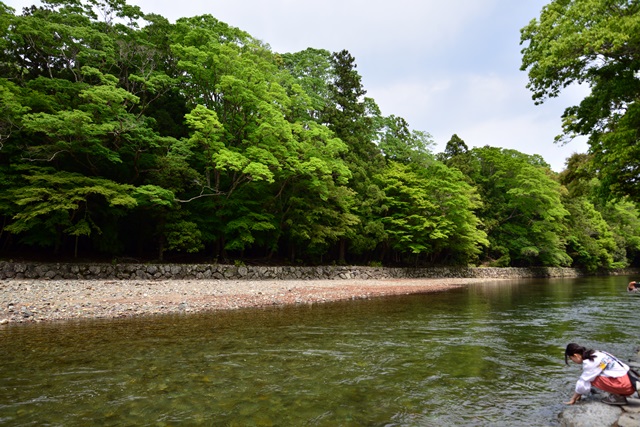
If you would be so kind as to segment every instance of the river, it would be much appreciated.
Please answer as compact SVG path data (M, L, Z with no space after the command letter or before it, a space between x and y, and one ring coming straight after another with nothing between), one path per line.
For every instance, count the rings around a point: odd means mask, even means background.
M581 369L579 365L564 366L563 349L569 341L612 352L622 359L630 357L639 343L640 294L627 294L625 275L574 279L528 279L477 284L436 294L399 296L321 304L112 320L84 320L0 327L0 425L15 426L352 426L554 426Z

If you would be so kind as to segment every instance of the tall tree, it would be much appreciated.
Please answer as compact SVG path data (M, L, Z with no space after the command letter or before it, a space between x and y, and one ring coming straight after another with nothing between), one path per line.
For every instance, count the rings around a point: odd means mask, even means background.
M608 224L590 201L585 197L566 199L565 206L570 214L568 218L568 230L566 236L566 252L572 259L572 267L585 268L590 271L595 271L599 269L606 269L614 267L614 255L616 248L616 243ZM618 265L618 267L626 267L626 265Z
M590 154L574 154L567 160L567 168L559 175L560 181L568 190L568 195L564 199L564 204L571 213L568 223L569 229L567 233L568 241L567 250L575 266L593 269L598 268L625 268L638 260L640 237L640 212L635 204L626 197L620 199L605 201L602 196L603 185L594 172Z
M394 115L382 118L382 124L379 139L377 145L384 155L386 159L397 161L408 164L409 163L424 164L429 163L432 159L430 148L433 144L431 136L427 132L411 130L408 122L401 117Z
M64 244L65 236L74 238L74 251L76 255L82 238L91 240L92 248L112 252L124 247L118 240L124 236L118 229L123 218L137 206L135 186L143 182L149 169L155 167L153 151L161 147L166 141L152 129L154 121L137 110L141 98L119 86L121 80L109 72L122 69L116 52L119 38L136 30L132 21L140 17L139 9L118 1L44 1L42 6L27 8L22 16L3 16L4 28L1 62L8 72L0 82L2 96L7 100L8 113L2 121L2 127L10 129L0 155L3 175L3 212L8 218L6 230L18 235L23 242L58 248ZM118 24L111 18L128 19L131 27Z
M331 53L326 50L309 48L299 52L282 54L282 67L287 70L308 97L309 102L304 103L305 110L310 118L318 122L321 120L321 114L327 106L329 98L329 86L332 74L332 70Z
M444 153L445 158L449 159L453 157L467 153L469 149L465 142L457 134L453 134L449 141L447 142L446 147Z
M562 203L563 187L551 176L552 172L539 156L531 156L515 151L486 146L470 150L470 171L469 176L477 187L483 202L483 208L479 214L485 225L491 243L487 256L498 266L530 266L534 265L555 266L567 266L572 260L565 254L564 241L565 228L564 221L568 214Z
M4 194L1 199L7 199L21 209L12 217L12 222L5 227L6 231L22 236L22 241L31 245L43 247L52 247L57 254L65 236L72 236L74 240L74 256L78 256L79 238L83 236L90 237L102 233L102 227L97 218L103 217L105 210L117 211L123 216L125 210L136 206L135 199L130 195L134 188L128 185L118 184L106 179L85 177L79 174L55 171L50 168L33 168L33 170L25 171L24 184Z
M302 249L317 253L342 236L354 221L344 186L351 175L341 158L346 151L344 143L314 121L312 110L319 108L289 73L278 64L279 58L251 37L208 16L179 20L172 38L172 48L183 76L183 89L192 110L186 117L192 132L189 139L176 146L175 153L193 167L200 177L185 193L181 200L207 205L217 223L205 226L217 230L218 246L230 250L241 251L257 245L267 246L270 253L277 249L279 239L284 239ZM331 215L312 214L323 210L330 211ZM302 231L309 222L313 232ZM199 220L201 225L212 220ZM207 212L200 207L197 212Z
M640 71L640 2L625 0L554 0L543 8L539 19L534 19L521 30L521 43L524 44L521 70L528 70L529 82L528 86L536 103L543 103L547 98L558 96L562 89L572 84L587 84L591 91L578 105L567 108L563 115L563 134L559 140L579 135L589 135L590 154L603 183L615 196L627 195L637 202L640 198Z
M350 163L362 167L364 176L371 170L375 170L376 165L380 165L381 157L379 151L373 142L375 131L372 125L372 117L368 115L367 104L365 100L366 90L362 87L361 77L357 71L355 60L348 51L345 50L332 54L331 60L333 75L332 81L329 87L329 102L323 114L322 119L334 133L346 143L349 148L348 154Z
M379 114L379 109L372 100L365 98L366 92L362 85L361 77L357 71L355 60L348 51L344 50L332 54L331 60L332 68L332 79L329 85L329 99L320 119L348 146L348 150L343 156L353 176L350 185L355 194L354 204L355 212L360 221L357 227L351 228L340 240L338 258L340 263L346 262L347 245L351 242L353 252L374 249L384 236L378 221L380 211L381 191L372 180L372 176L384 166L384 160L379 149L375 144L377 130L374 124L374 117Z
M457 134L453 134L449 141L447 143L444 151L438 154L437 158L445 163L448 167L455 167L467 174L469 172L468 168L470 157L469 149L465 142Z
M474 188L465 182L463 175L457 170L449 168L437 161L432 161L427 164L412 163L406 164L392 161L384 171L376 176L376 180L384 192L387 210L382 218L391 248L401 256L413 254L416 264L421 257L424 263L442 262L449 264L468 264L476 261L483 247L489 243L478 219L474 211L480 207L481 202Z
M640 210L636 204L632 202L627 198L620 199L622 200L611 201L606 204L602 210L602 215L606 220L616 243L616 247L613 253L614 267L625 267L638 265L640 261Z

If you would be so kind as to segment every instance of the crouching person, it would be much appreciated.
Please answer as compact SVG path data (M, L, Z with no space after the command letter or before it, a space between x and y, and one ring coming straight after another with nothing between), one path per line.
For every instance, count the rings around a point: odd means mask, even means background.
M565 352L565 362L568 366L568 359L571 359L574 363L582 365L582 373L576 384L575 391L571 399L565 403L571 405L579 401L582 395L589 394L592 386L609 393L609 396L602 399L602 402L611 405L624 405L628 403L626 397L631 395L636 391L629 376L629 367L609 353L588 349L575 343L571 343L567 345Z

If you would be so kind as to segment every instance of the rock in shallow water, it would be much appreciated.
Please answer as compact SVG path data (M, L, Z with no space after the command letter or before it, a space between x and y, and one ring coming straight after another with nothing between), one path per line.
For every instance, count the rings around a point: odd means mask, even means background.
M617 426L618 420L624 412L620 407L612 406L598 402L582 402L568 407L559 415L560 425L563 427L612 427Z

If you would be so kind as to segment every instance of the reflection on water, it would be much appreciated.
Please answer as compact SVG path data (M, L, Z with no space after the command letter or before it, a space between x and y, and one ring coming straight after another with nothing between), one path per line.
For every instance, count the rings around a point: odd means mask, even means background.
M564 367L563 348L570 341L608 350L625 359L638 343L640 296L626 294L627 276L572 279L528 280L489 283L437 294L392 297L316 305L110 321L96 320L34 325L11 325L0 329L0 425L23 426L149 425L154 426L196 425L209 426L326 426L557 425L556 418L571 392L579 367Z

